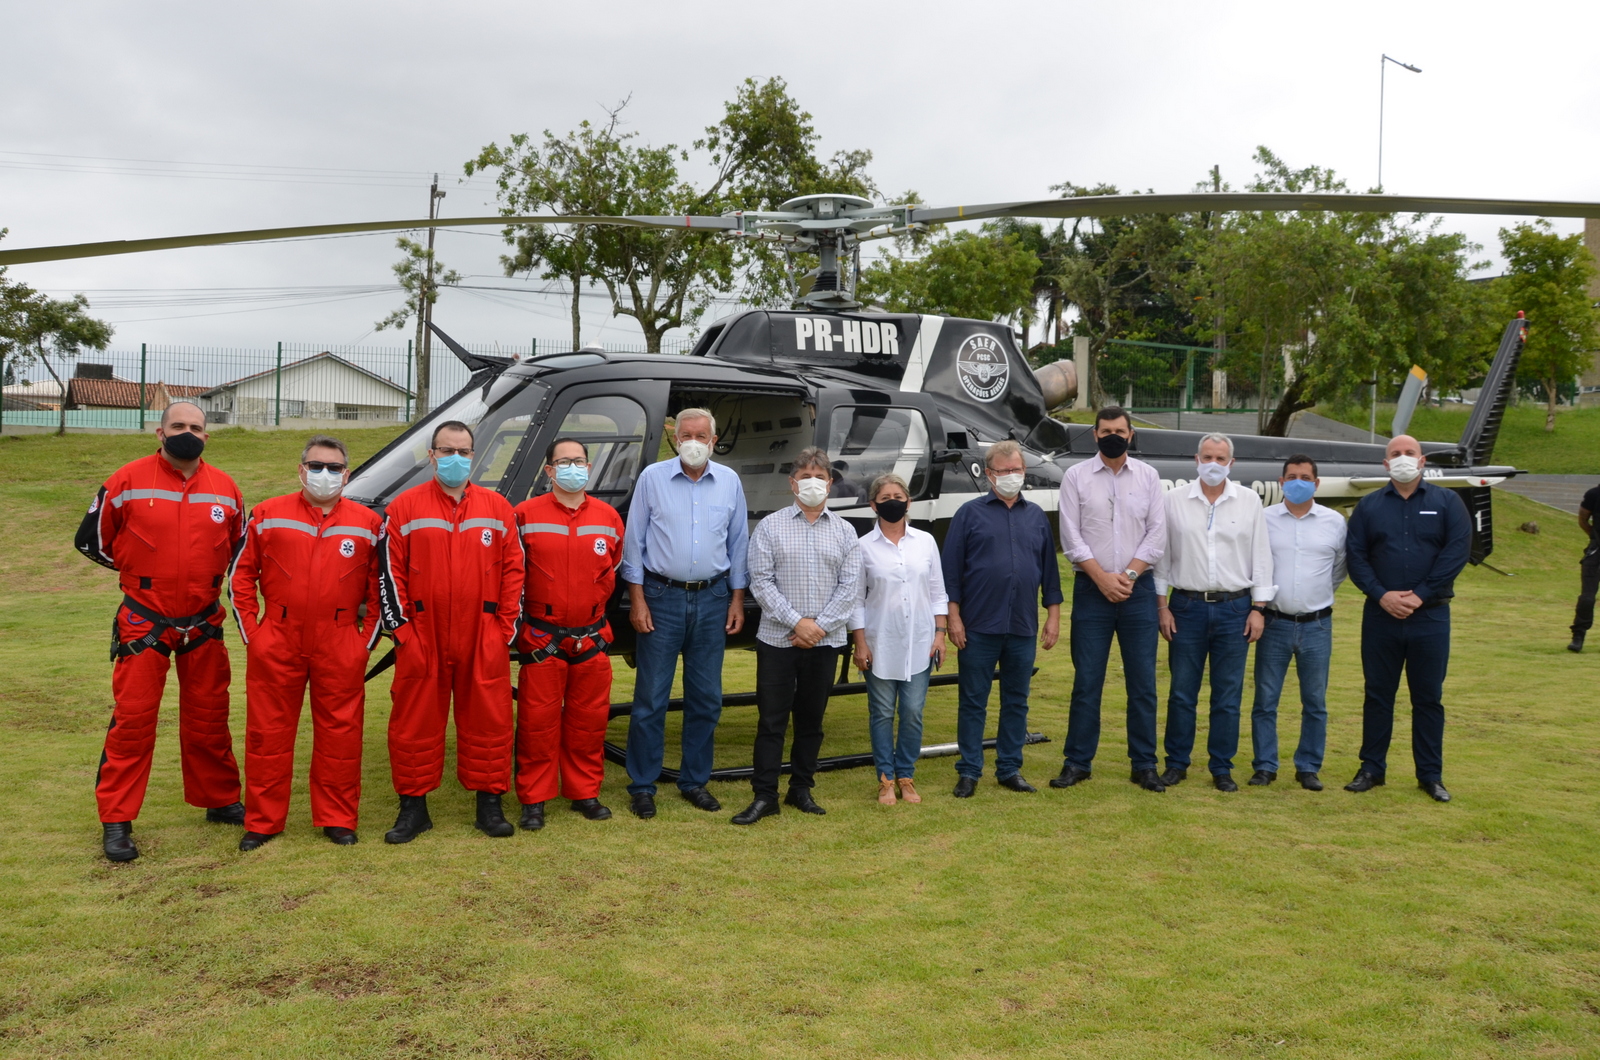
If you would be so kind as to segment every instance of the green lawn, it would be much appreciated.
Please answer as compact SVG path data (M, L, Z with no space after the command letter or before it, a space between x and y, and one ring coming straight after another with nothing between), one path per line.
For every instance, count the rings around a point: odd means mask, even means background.
M451 778L433 800L436 829L405 848L380 842L394 810L384 746L386 680L372 682L361 844L335 849L311 828L304 790L307 734L288 834L251 856L235 851L239 830L207 825L181 799L171 690L147 803L135 832L145 856L123 867L101 859L91 786L110 703L105 629L116 598L113 576L71 552L70 535L101 476L151 447L148 437L5 438L0 493L0 722L7 798L0 800L0 1055L42 1056L685 1057L1575 1057L1600 1055L1600 838L1596 835L1600 655L1564 652L1580 545L1574 522L1515 496L1497 496L1501 575L1472 568L1460 580L1444 775L1457 799L1437 806L1409 783L1405 728L1397 732L1390 786L1358 797L1337 789L1356 768L1360 687L1355 594L1341 593L1325 793L1284 783L1225 796L1195 781L1156 796L1127 783L1116 662L1094 781L1026 797L984 783L971 801L951 800L952 761L924 762L922 806L878 807L870 770L823 774L817 790L826 818L789 813L744 831L668 797L653 823L626 815L623 773L609 766L604 796L619 816L593 824L556 807L545 832L492 841L471 829L471 800ZM289 488L298 436L219 431L209 452L254 501ZM1028 750L1025 771L1039 785L1058 769L1071 673L1065 646L1041 657L1032 724L1052 741ZM866 749L863 701L835 701L824 754ZM720 734L720 760L748 762L754 710L730 707ZM942 689L929 702L927 741L954 739L954 693ZM739 652L726 667L730 688L752 687L751 657ZM351 432L357 456L382 444L378 432ZM744 805L746 787L715 787L729 809ZM242 678L235 694L235 740L242 750ZM1546 529L1535 537L1511 529L1533 517ZM619 662L618 699L629 696L632 678ZM1282 722L1286 758L1299 726Z
M1559 409L1555 431L1545 432L1545 407L1527 402L1507 410L1493 456L1496 464L1512 465L1530 473L1557 474L1600 474L1600 407ZM1409 431L1421 440L1459 442L1471 410L1461 406L1438 408L1423 406L1416 411ZM1366 429L1369 424L1369 413L1363 408L1337 409L1319 406L1317 413ZM1379 405L1376 425L1380 436L1388 436L1393 419L1395 405Z

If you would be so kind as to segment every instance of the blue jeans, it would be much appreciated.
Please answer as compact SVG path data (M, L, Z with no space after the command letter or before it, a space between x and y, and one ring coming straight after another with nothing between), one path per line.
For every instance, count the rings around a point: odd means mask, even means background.
M986 722L987 706L997 663L1000 670L1000 699L996 747L996 777L1003 780L1021 771L1023 742L1026 736L1029 691L1037 644L1033 636L979 633L967 631L967 647L958 651L959 669L958 745L961 753L955 769L960 776L976 779L983 775L983 734Z
M655 793L663 764L665 719L679 654L684 662L684 701L679 788L683 790L706 786L713 766L714 736L722 708L722 669L730 591L725 577L710 587L696 592L673 588L647 578L642 589L653 619L654 631L638 635L635 655L637 668L626 750L629 794Z
M1125 678L1128 755L1133 771L1157 768L1156 741L1157 692L1156 663L1159 634L1153 577L1147 575L1135 581L1132 596L1122 603L1109 602L1086 574L1074 577L1070 635L1070 647L1075 670L1065 751L1066 765L1089 771L1097 751L1101 726L1101 701L1113 635L1119 643Z
M1300 737L1293 761L1296 772L1320 772L1324 759L1327 728L1326 692L1331 654L1333 622L1331 614L1312 621L1296 623L1268 616L1262 637L1256 644L1254 701L1252 712L1253 769L1276 773L1279 767L1277 725L1279 704L1291 659L1295 662L1302 707Z
M1208 658L1210 663L1209 768L1213 776L1232 773L1232 760L1238 749L1242 689L1249 647L1244 628L1252 604L1248 595L1232 601L1213 603L1174 594L1169 603L1176 630L1168 651L1171 677L1165 734L1166 761L1169 768L1188 769L1195 741L1199 693Z
M924 707L932 669L931 664L920 673L905 680L890 680L876 677L869 671L866 676L870 731L875 766L878 774L896 779L914 777L915 765L920 756ZM899 709L898 739L895 738L894 723L897 700Z
M1365 684L1361 757L1362 769L1377 776L1386 775L1386 758L1392 736L1395 702L1403 670L1407 682L1411 704L1413 758L1417 780L1439 782L1442 778L1442 744L1445 718L1441 694L1448 667L1451 630L1449 605L1420 610L1403 620L1393 618L1369 599L1364 608L1361 647Z

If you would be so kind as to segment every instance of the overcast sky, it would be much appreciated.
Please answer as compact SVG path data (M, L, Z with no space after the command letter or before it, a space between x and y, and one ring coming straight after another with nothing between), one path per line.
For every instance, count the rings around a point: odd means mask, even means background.
M463 161L514 132L565 131L630 95L627 118L644 141L689 144L746 77L782 76L814 119L825 149L868 148L882 189L916 188L931 205L1045 197L1051 184L1111 182L1126 190L1186 191L1216 164L1236 187L1250 179L1253 148L1265 143L1294 165L1327 164L1362 190L1377 182L1380 55L1421 66L1420 76L1389 66L1384 181L1389 192L1600 201L1600 2L1252 2L823 4L368 2L259 4L0 2L7 56L0 68L0 218L11 247L271 226L426 215L428 175L437 170L449 191L445 216L495 212L487 180L458 184ZM399 302L398 293L349 291L392 281L393 235L196 250L13 267L12 277L53 292L88 291L97 314L117 324L116 347L144 342L260 346L282 339L330 344L372 340L371 325ZM442 328L469 342L558 340L569 333L564 297L447 290L435 314ZM540 288L544 282L501 279L497 236L443 232L439 256L478 284ZM636 342L637 327L586 299L585 341ZM1501 218L1445 218L1494 253Z

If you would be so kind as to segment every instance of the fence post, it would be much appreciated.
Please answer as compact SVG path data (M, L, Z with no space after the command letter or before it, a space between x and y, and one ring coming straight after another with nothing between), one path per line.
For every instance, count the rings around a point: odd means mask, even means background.
M139 409L137 415L136 430L142 432L145 419L145 413L147 406L147 392L146 388L147 372L147 344L141 342L139 389Z
M275 375L275 403L274 426L281 426L281 395L283 344L280 340L277 344L277 351Z
M531 340L530 351L530 359L537 357L537 338L533 337Z
M408 338L406 349L405 380L405 411L404 422L411 422L411 381L413 346L413 340Z

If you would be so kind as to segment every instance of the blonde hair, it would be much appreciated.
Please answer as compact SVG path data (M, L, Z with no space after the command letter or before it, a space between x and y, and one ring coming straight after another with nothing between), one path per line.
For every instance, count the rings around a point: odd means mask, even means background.
M910 496L909 487L905 480L897 474L891 472L878 475L872 482L869 489L868 499L869 503L875 503L881 491L884 487L892 485L898 487L905 492L908 500Z
M985 455L985 468L992 468L997 458L1012 456L1022 456L1022 449L1019 443L1009 438L998 442L989 447Z

